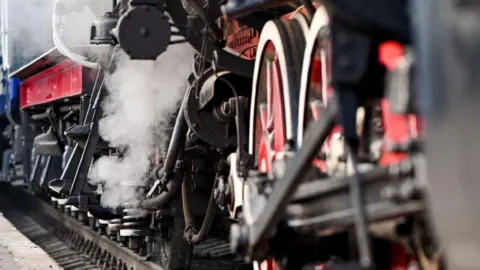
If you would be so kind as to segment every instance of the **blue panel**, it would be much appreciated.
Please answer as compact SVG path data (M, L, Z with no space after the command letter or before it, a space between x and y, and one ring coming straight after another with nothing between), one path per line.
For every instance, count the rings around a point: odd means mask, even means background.
M10 78L9 81L9 90L10 98L13 102L14 101L18 100L19 91L20 81L19 79L15 78Z
M18 109L18 102L19 90L20 82L21 81L16 78L10 78L9 81L8 91L9 91L11 105L12 111L14 111ZM3 93L3 89L1 89L0 92L0 116L6 115L6 109L7 105L6 101L6 97Z
M2 93L0 96L0 116L6 115L6 106L5 97Z

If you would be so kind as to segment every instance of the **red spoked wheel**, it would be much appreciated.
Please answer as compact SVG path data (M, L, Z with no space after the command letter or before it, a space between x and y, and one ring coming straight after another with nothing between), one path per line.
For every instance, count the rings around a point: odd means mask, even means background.
M301 59L303 55L305 41L300 24L296 21L279 20L268 22L263 28L257 49L257 53L254 73L251 106L249 151L256 159L259 171L268 173L272 172L272 165L276 155L283 151L287 143L296 141L296 133L298 113L298 92L300 81Z
M286 150L285 146L289 145L288 151L293 151L296 145L298 110L298 91L300 84L301 68L305 42L304 32L298 20L278 20L267 22L261 33L257 49L252 92L249 143L249 153L256 158L256 163L258 171L272 175L274 171L274 163ZM275 260L268 260L254 263L255 269L268 270L280 269ZM261 211L256 210L256 216L249 219L261 218ZM249 210L244 206L244 211L252 212L253 208ZM251 215L245 212L245 216Z
M328 104L329 99L333 96L333 89L329 83L331 72L331 61L330 57L331 53L329 31L329 15L327 11L323 6L318 7L312 20L306 42L299 98L299 103L297 144L297 148L301 148L304 133L309 123L317 120L321 117L322 111ZM317 168L322 173L329 175L340 173L348 173L346 164L339 161L344 154L344 145L341 125L337 125L332 131L327 140L319 151L320 155L314 161L313 166ZM381 104L380 113L386 126L385 139L398 142L407 137L406 133L408 129L415 131L417 123L412 115L403 120L398 117L388 114L388 104L384 99ZM392 242L391 269L406 269L411 261L403 246ZM380 164L390 164L398 161L403 157L399 154L393 154L388 152L382 153ZM359 134L362 134L364 111L360 109L357 113L357 129ZM317 269L323 269L323 266L319 265ZM388 132L389 126L391 130Z
M316 11L311 23L307 37L303 65L299 102L298 139L298 143L297 148L301 146L304 133L309 123L319 119L322 111L327 105L329 98L333 95L333 90L330 86L329 81L331 72L330 61L329 22L330 23L328 12L323 6L319 6ZM323 174L330 174L334 173L336 165L339 155L343 154L342 138L340 126L336 126L320 151L319 155L314 161L313 165L318 168L319 172Z

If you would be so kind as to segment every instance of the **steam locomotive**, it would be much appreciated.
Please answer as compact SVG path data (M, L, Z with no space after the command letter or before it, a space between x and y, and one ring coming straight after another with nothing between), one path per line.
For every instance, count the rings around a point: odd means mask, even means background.
M91 48L96 48L95 58L66 47L54 27L55 48L10 76L22 82L19 87L20 131L14 140L19 143L9 169L11 179L15 178L16 167L22 167L24 179L32 191L49 200L60 209L89 222L93 228L167 269L191 269L191 259L207 248L201 244L213 239L230 243L230 251L213 258L228 264L227 269L378 269L439 269L446 266L430 211L433 206L434 217L446 217L438 207L440 189L432 188L425 175L425 127L417 73L427 70L418 64L418 54L425 65L432 63L425 46L432 45L435 16L427 12L436 3L400 0L324 1L229 0L225 1L195 0L114 0L111 11L98 17L91 27ZM109 96L104 82L117 68L115 59L119 50L134 61L161 61L163 53L185 42L195 49L191 73L184 80L188 86L168 128L168 142L154 146L168 151L157 151L140 185L128 186L140 196L117 207L106 207L102 202L105 184L88 182L91 164L102 157L115 156L120 159L132 149L111 145L99 132L103 101ZM68 16L68 10L57 0L53 18ZM433 122L441 127L446 118L438 109ZM428 138L436 142L445 132L438 128ZM434 176L450 167L428 169ZM444 73L431 71L431 78Z

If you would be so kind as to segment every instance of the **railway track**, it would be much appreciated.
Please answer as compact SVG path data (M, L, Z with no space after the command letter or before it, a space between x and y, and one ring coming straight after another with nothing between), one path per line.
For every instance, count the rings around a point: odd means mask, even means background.
M54 230L50 229L33 217L27 214L24 210L22 200L15 198L15 194L11 194L12 188L10 185L4 184L0 186L0 210L3 214L15 227L19 231L40 247L65 270L75 269L84 270L90 270L99 269L96 265L85 260L84 259L83 255L71 247L61 239L53 234Z
M96 269L141 270L147 269L156 270L161 270L162 268L114 241L103 235L100 235L85 224L69 216L50 205L47 201L35 196L22 186L15 186L3 183L0 187L0 210L20 231L43 249L64 269L79 269L83 270ZM251 269L250 265L244 264L239 266L238 260L218 260L218 256L231 256L228 244L214 240L208 240L194 247L194 251L191 270Z

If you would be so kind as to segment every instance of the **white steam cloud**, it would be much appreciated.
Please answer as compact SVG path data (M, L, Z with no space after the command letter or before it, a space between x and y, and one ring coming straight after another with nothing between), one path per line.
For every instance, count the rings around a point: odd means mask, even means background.
M53 47L51 22L53 9L54 0L9 0L9 30L12 60L14 66L22 65L39 55L47 51Z
M69 46L74 47L89 44L90 34L90 28L93 22L96 17L112 10L112 0L98 0L94 1L92 6L92 1L88 1L90 5L79 5L83 7L78 7L78 3L87 2L87 0L61 0L65 5L65 9L69 12L67 16L62 16L62 29L61 33L62 39L68 47ZM53 1L51 0L43 0L46 1Z
M9 0L9 32L13 69L18 68L54 47L52 36L52 17L55 0ZM62 16L63 27L61 32L62 38L67 46L72 47L76 47L89 44L90 32L91 23L95 17L102 14L107 11L111 10L111 0L98 0L93 2L88 0L61 0L65 5L65 9L69 14L66 16ZM80 8L75 8L80 3ZM90 6L87 6L87 1Z
M109 95L103 104L104 116L99 123L100 135L114 147L126 150L121 157L111 156L103 156L94 163L90 172L90 182L94 184L103 184L103 192L101 198L102 205L109 207L116 207L135 200L139 197L134 187L143 186L146 173L149 172L152 157L157 146L162 144L167 139L165 131L171 116L178 108L187 86L187 77L190 71L194 52L190 45L172 45L155 61L137 61L131 60L123 53L119 53L116 60L116 70L108 77L106 84Z

